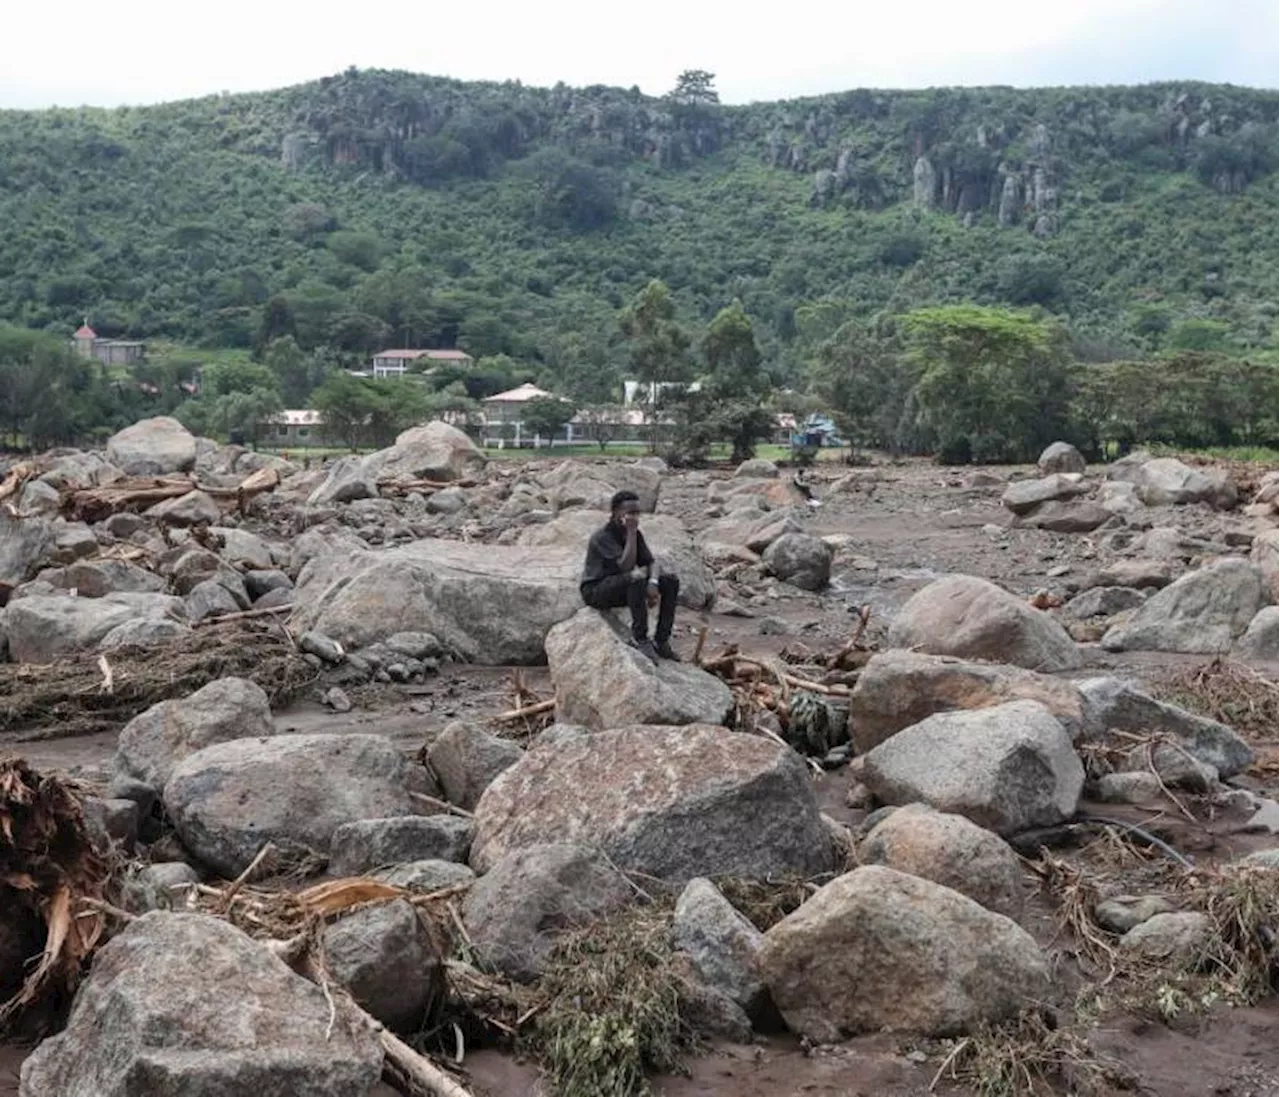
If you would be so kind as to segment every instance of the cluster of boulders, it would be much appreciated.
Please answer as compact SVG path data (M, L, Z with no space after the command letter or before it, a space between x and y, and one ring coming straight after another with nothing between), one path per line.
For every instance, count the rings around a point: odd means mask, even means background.
M577 586L584 543L620 486L657 508L664 476L654 461L490 470L465 436L440 423L405 434L388 450L313 470L288 465L253 523L183 494L158 514L116 514L82 529L56 516L68 486L190 470L210 484L229 484L262 458L183 437L177 424L152 422L113 438L106 455L61 454L25 486L0 557L14 590L0 620L10 659L43 663L70 652L169 643L211 614L282 609L302 651L319 665L410 682L449 658L482 664L548 663L556 721L523 746L466 720L449 724L413 759L379 733L286 733L254 683L229 677L141 712L120 731L109 787L85 807L96 840L144 850L151 863L129 880L122 900L138 917L97 955L62 1034L43 1043L22 1068L22 1097L165 1092L369 1094L382 1070L383 1047L374 1028L340 1010L332 1019L324 992L225 921L189 911L190 888L207 877L235 878L254 866L299 877L369 875L410 895L457 889L459 918L477 964L517 981L537 979L561 934L659 894L675 898L670 938L714 1031L739 1039L780 1024L814 1042L880 1030L953 1036L1011 1016L1051 995L1052 963L1022 923L1029 880L1010 842L1075 818L1083 798L1144 803L1172 787L1213 791L1253 762L1252 748L1231 728L1155 699L1127 678L1086 674L1087 654L1066 626L1101 623L1105 649L1256 653L1275 641L1275 550L1266 533L1184 557L1155 552L1145 529L1131 554L1081 580L1071 601L1047 611L972 575L944 575L906 601L848 697L849 803L870 811L856 834L822 813L807 763L781 741L735 728L735 698L724 682L692 663L650 662L630 643L622 617L582 608ZM767 462L747 462L731 479L704 478L710 522L695 539L674 516L653 513L643 524L656 554L681 573L681 599L695 610L778 583L806 598L829 584L837 539L813 537L806 491ZM327 973L383 1026L414 1033L440 998L444 958L412 904L401 898L348 911L323 929ZM1069 446L1042 458L1042 479L1009 486L1005 505L1046 529L1084 528L1084 503L1135 535L1115 492L1088 486ZM1094 915L1129 950L1150 957L1204 937L1204 919L1155 896L1107 896ZM713 882L723 876L813 880L814 894L771 928L757 929ZM1130 486L1143 507L1182 503L1171 483L1213 505L1227 495L1145 462L1107 483ZM72 528L85 549L68 558Z
M37 473L25 481L12 514L0 512L0 575L9 603L0 615L0 651L16 662L49 662L78 652L157 648L180 641L203 622L250 611L281 611L312 661L387 680L414 681L442 658L493 664L540 663L548 631L576 613L584 543L600 524L612 493L623 488L636 492L645 511L656 509L662 485L662 461L563 463L550 469L485 470L485 458L463 432L439 422L406 432L387 450L313 469L192 436L172 418L143 421L111 438L104 455L58 450L39 458ZM804 531L811 511L801 490L768 462L747 462L732 480L707 483L711 524L696 541L679 518L651 513L643 528L661 566L681 576L680 604L697 611L711 608L725 584L762 582L815 592L829 584L833 545ZM142 475L170 485L190 476L190 489L140 511L122 510L91 524L65 518L74 491L142 483ZM209 492L228 490L264 466L276 470L280 485L241 515Z
M423 761L412 761L378 734L281 734L257 686L230 678L142 713L121 731L110 792L88 812L105 839L150 841L183 857L150 865L127 893L142 917L99 956L63 1034L45 1043L24 1068L24 1094L116 1092L147 1070L175 1085L220 1085L237 1094L283 1057L302 1079L330 1067L332 1044L344 1055L343 1093L363 1093L381 1058L367 1031L348 1018L328 1045L296 1030L313 1016L315 990L260 946L213 918L182 912L182 893L205 872L229 878L245 871L269 844L274 866L300 874L372 875L409 893L462 888L461 921L478 962L517 981L537 979L559 935L667 888L677 897L670 932L694 990L714 1005L715 1031L738 1038L779 1023L815 1042L886 1029L930 1035L958 1034L1014 1014L1051 993L1051 962L1021 922L1028 879L1007 840L1072 819L1083 796L1138 800L1165 787L1209 789L1251 764L1252 750L1232 729L1157 700L1117 677L1070 679L1049 673L1079 666L1071 638L1047 616L983 581L953 576L922 590L894 624L889 648L866 664L850 701L850 728L857 750L850 796L875 809L855 836L822 814L802 759L780 743L729 728L731 701L723 684L693 666L648 663L606 618L589 610L549 630L547 646L560 720L523 747L461 722L438 734ZM324 931L329 973L375 1018L394 1029L413 1031L438 996L442 960L409 903L397 900L344 915ZM1151 896L1108 896L1095 916L1128 949L1150 957L1206 935L1204 918ZM826 880L803 905L764 932L756 929L711 882L721 876ZM1159 734L1169 747L1088 773L1079 752L1116 734ZM141 1015L164 1027L138 1029L103 1056L105 1034ZM218 972L218 1018L188 1002ZM247 1029L217 1019L238 1013L258 1019ZM172 1007L166 997L175 979L188 988ZM173 824L174 837L156 835L162 816Z
M1061 532L1088 532L1111 521L1114 525L1142 524L1142 508L1204 503L1216 510L1230 510L1238 504L1236 484L1225 471L1193 469L1176 458L1155 458L1143 451L1134 452L1107 466L1105 481L1093 484L1087 478L1087 465L1081 453L1068 443L1058 442L1048 447L1038 460L1039 479L1014 481L1007 489L1001 502L1026 524Z

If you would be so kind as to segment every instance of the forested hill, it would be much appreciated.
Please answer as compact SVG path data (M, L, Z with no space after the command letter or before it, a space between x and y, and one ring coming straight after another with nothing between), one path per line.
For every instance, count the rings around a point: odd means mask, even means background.
M353 71L296 88L138 108L0 112L0 321L69 334L85 314L100 334L249 348L288 333L303 347L355 360L384 345L461 346L478 357L506 354L583 399L600 399L626 357L617 337L617 311L652 277L668 283L686 320L702 324L736 296L747 308L775 379L794 380L818 344L844 320L952 301L1038 305L1067 321L1078 355L1101 361L1201 342L1241 351L1275 346L1277 266L1277 93L1187 82L1126 88L864 90L788 102L723 107L696 73L663 99L621 89L472 84L397 72Z

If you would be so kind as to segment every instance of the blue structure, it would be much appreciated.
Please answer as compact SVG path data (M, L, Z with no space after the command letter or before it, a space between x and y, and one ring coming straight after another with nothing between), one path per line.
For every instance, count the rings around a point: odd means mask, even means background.
M814 413L809 415L796 432L792 434L791 444L794 449L809 447L816 448L845 446L846 442L840 437L837 428L830 417Z

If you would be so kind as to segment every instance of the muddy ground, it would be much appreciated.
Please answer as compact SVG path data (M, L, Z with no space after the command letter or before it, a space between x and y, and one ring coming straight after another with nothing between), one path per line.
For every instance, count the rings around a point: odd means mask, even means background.
M858 607L872 606L870 636L874 641L909 596L942 573L961 572L989 578L1023 596L1042 590L1068 597L1084 574L1116 557L1120 547L1104 534L1068 535L1014 527L999 498L1009 476L1034 475L1034 469L949 470L910 460L858 471L859 489L834 494L829 487L844 470L821 466L810 478L823 505L809 514L808 531L845 538L836 558L831 589L817 596L774 583L722 586L721 597L732 613L682 614L675 643L687 657L701 627L707 627L706 651L734 642L748 655L772 655L799 644L818 652L837 648L848 636ZM668 1097L904 1097L928 1093L941 1061L937 1049L903 1038L878 1034L830 1048L806 1048L786 1036L763 1038L750 1047L718 1046L689 1062L689 1076L655 1079L655 1091ZM1132 1071L1130 1091L1157 1097L1270 1097L1278 1091L1276 1000L1253 1008L1215 1011L1168 1025L1128 1013L1108 1018L1095 1033L1095 1044ZM377 731L416 751L453 719L489 719L512 704L512 670L447 665L439 676L420 686L371 686L350 691L356 708L342 716L321 705L317 688L276 714L284 731ZM1081 809L1127 819L1160 834L1200 865L1276 844L1272 836L1237 833L1242 819L1208 804L1192 804L1192 821L1171 803L1163 812L1085 804ZM0 751L17 750L37 766L93 781L104 780L114 746L115 733L34 741L29 727L19 736L0 734ZM499 1097L540 1094L535 1066L498 1051L475 1050L465 1060L473 1092ZM1219 542L1238 543L1258 526L1251 520L1198 507L1149 509L1143 519ZM1086 645L1090 673L1122 671L1159 693L1170 675L1205 662L1202 657L1107 653ZM679 516L695 534L708 525L706 474L674 474L665 481L658 511ZM848 775L837 769L818 780L824 810L841 822L855 826L865 813L845 806ZM1277 795L1274 736L1256 742L1263 762L1239 782L1272 798ZM1060 947L1048 898L1035 905L1028 927L1051 949ZM0 1097L15 1095L22 1047L0 1047ZM527 689L549 697L545 668L526 668L520 673ZM974 1094L942 1078L934 1093ZM1001 483L972 487L974 471L985 471ZM1027 872L1028 893L1035 892L1036 878Z

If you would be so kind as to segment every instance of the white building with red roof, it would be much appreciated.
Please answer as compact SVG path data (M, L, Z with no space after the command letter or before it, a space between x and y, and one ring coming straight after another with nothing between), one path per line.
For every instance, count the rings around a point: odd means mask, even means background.
M141 362L145 359L145 343L140 341L117 340L100 338L89 325L86 318L83 324L74 334L71 341L73 349L84 358L96 358L105 365L130 365Z

